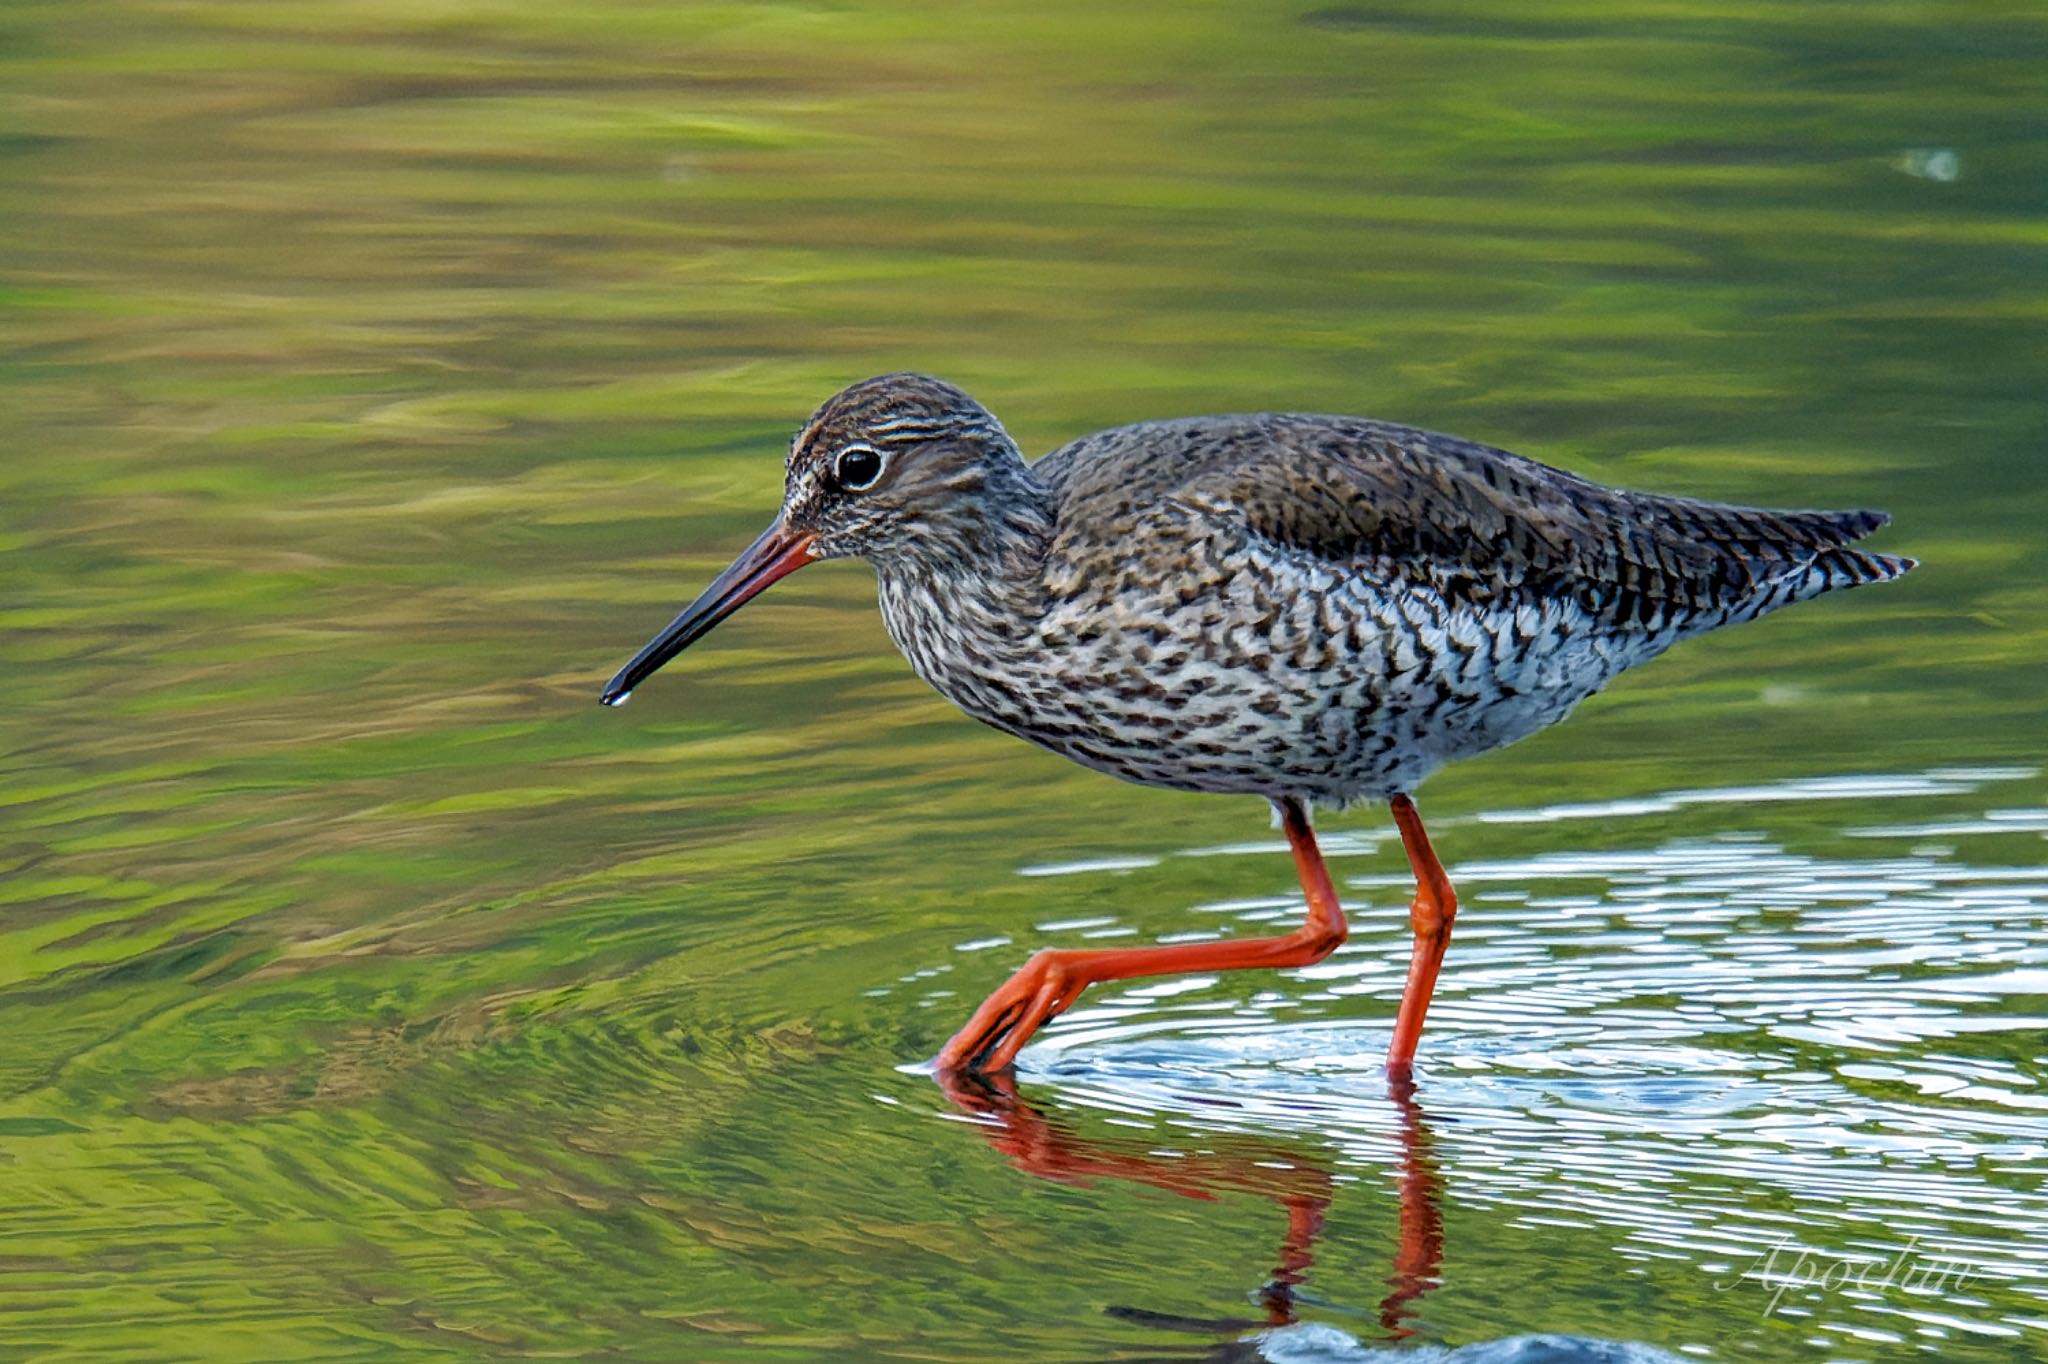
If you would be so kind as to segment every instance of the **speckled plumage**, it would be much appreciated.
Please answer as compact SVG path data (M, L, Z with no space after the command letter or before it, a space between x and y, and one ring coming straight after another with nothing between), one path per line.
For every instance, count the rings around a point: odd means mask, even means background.
M855 384L822 405L791 446L783 524L815 536L814 557L866 556L875 566L887 629L919 675L972 716L1103 771L1143 784L1340 804L1411 790L1442 764L1502 746L1553 724L1621 672L1689 636L1834 589L1898 577L1912 561L1845 547L1886 522L1883 512L1771 512L1611 489L1504 451L1388 423L1349 417L1283 414L1200 417L1119 427L1074 441L1029 466L993 417L959 389L922 375L889 375ZM849 447L876 452L882 473L857 493L835 485L835 467Z
M886 626L918 673L971 716L1134 782L1271 799L1306 894L1307 920L1287 935L1133 948L1040 951L984 1001L936 1058L941 1071L1007 1067L1032 1035L1094 983L1187 972L1308 966L1337 949L1349 930L1312 827L1310 807L1384 796L1417 884L1409 915L1415 941L1387 1052L1390 1076L1410 1071L1455 917L1457 896L1408 793L1441 764L1506 744L1555 723L1616 675L1688 636L1839 587L1892 579L1913 563L1846 547L1886 521L1882 512L1770 512L1613 490L1497 449L1363 418L1264 414L1156 422L1098 432L1028 465L995 418L956 387L905 373L856 383L824 404L791 444L782 510L771 526L609 682L601 697L609 705L780 577L818 559L860 556L874 564Z

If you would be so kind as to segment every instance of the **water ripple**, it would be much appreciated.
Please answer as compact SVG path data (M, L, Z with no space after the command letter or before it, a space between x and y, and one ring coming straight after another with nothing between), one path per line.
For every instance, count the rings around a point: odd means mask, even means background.
M2039 1335L2048 1307L2048 1046L2048 875L2031 847L1984 843L2020 855L2014 864L1965 860L1952 846L1922 842L1873 856L1829 856L1741 829L1647 843L1467 861L1450 867L1467 900L1431 1018L1418 1079L1453 1200L1511 1210L1522 1225L1605 1229L1623 1260L1689 1259L1715 1288L1746 1288L1782 1317L1808 1312L1833 1340ZM1405 896L1411 878L1392 867L1342 878L1361 905L1359 934L1338 954L1276 989L1263 980L1201 978L1094 992L1024 1053L1022 1075L1076 1105L1192 1131L1284 1133L1327 1141L1347 1163L1384 1169L1394 1157L1401 1116L1386 1096L1381 1063L1406 953L1404 920L1373 907ZM1613 825L1692 804L1964 796L2027 771L1982 769L1683 792L1648 800L1478 815L1473 824L1599 817ZM1850 831L1863 840L2034 834L2039 812L1995 811ZM1851 1268L1905 1258L1939 1270L1912 1291L1843 1291ZM1299 912L1291 895L1194 904L1189 920L1286 921ZM1276 851L1264 844L1197 849L1200 857ZM1804 1263L1844 1267L1834 1280L1789 1271ZM1334 840L1356 851L1376 838Z

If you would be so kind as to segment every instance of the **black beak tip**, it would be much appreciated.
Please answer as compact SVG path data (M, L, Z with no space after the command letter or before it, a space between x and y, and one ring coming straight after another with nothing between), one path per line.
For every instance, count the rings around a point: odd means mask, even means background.
M600 694L600 703L608 708L623 705L642 682L764 588L816 558L812 551L815 536L788 532L780 517L688 606L611 678Z

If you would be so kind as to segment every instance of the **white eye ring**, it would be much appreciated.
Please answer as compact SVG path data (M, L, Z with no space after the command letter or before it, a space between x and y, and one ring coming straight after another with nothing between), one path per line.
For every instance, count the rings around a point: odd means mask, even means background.
M881 476L886 466L886 461L882 453L867 444L853 444L844 448L834 457L833 478L842 490L858 492L873 487Z

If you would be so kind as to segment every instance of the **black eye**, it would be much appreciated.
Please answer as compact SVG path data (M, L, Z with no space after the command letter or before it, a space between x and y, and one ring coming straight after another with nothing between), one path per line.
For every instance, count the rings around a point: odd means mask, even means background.
M883 464L881 454L865 446L852 446L841 452L835 461L833 477L841 488L850 491L860 491L872 486L881 475Z

